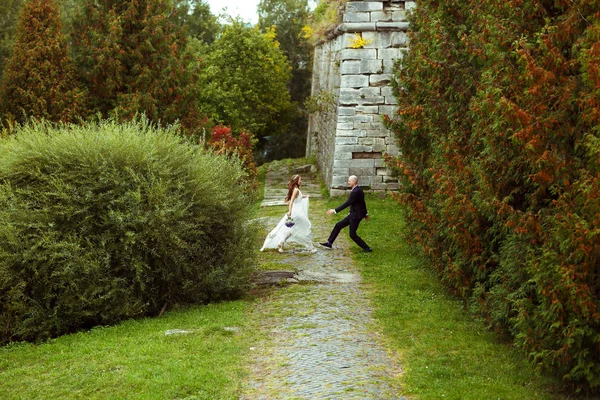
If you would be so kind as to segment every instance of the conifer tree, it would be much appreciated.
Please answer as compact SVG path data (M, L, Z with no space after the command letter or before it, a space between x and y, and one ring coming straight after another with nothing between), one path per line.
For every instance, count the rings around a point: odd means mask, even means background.
M27 0L20 13L13 54L7 65L0 88L0 110L4 120L22 123L29 118L42 118L56 122L70 122L85 115L86 92L78 84L74 66L70 57L66 37L61 32L60 11L54 0Z
M5 66L9 59L13 49L16 30L16 26L18 21L19 12L22 6L23 0L2 0L0 3L0 77L2 76Z
M187 67L189 63L189 54L186 50L186 39L181 27L177 25L176 13L167 0L102 0L98 1L87 1L83 13L75 23L74 40L78 63L83 77L92 94L91 100L94 111L105 117L112 116L128 120L139 114L144 114L155 123L165 124L180 120L185 128L196 126L199 118L193 95L193 74Z

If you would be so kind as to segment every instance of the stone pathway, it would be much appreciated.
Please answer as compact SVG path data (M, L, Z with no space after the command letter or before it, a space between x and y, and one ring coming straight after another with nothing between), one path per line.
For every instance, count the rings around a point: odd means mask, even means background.
M316 254L290 251L283 254L271 252L267 256L270 262L281 263L283 269L294 270L299 284L286 285L272 290L262 300L255 310L257 320L263 321L262 329L266 335L253 350L255 352L251 374L243 388L242 400L273 399L402 399L395 378L401 371L379 343L369 301L363 292L361 278L352 261L347 230L344 230L336 242L334 250L320 249ZM302 192L311 196L309 215L312 223L315 244L327 237L337 219L325 215L324 201L317 199L321 189L316 180L303 176ZM290 170L268 172L265 193L278 193L279 188L284 188L290 176ZM263 218L267 228L272 228L281 217ZM275 195L262 204L268 206L277 204Z

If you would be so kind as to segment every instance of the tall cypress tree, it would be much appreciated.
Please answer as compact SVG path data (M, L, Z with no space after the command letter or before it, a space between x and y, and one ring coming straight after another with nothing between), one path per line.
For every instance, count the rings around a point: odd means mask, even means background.
M179 119L185 127L191 128L196 125L199 117L193 94L193 73L186 67L190 64L189 54L186 50L186 38L181 28L177 24L176 13L166 0L103 0L99 1L87 1L83 13L75 23L74 40L78 63L85 81L91 92L93 109L104 117L113 116L126 120L143 113L154 123L171 123Z
M59 9L54 0L28 0L23 6L19 19L13 54L7 65L0 88L0 108L3 119L23 123L29 118L42 118L52 121L70 122L85 114L86 92L78 85L74 66L69 54L66 36L61 33L61 25Z

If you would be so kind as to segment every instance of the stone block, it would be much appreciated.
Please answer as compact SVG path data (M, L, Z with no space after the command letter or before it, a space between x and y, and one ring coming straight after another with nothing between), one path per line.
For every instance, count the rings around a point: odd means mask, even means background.
M360 69L359 69L361 74L373 74L382 73L383 71L383 60L361 60L360 63Z
M344 22L338 26L338 31L348 33L359 32L376 31L376 22Z
M374 105L372 106L356 106L354 109L356 112L364 114L379 114L379 107L383 107Z
M364 115L360 114L353 117L353 122L354 124L361 123L368 123L373 122L374 118L373 119L373 115Z
M385 127L378 121L374 121L369 123L365 123L355 122L354 125L354 129L361 130L365 130L366 134L365 137L386 137L386 132Z
M364 48L368 48L375 49L380 48L380 35L377 31L374 31L370 32L363 32L362 35L363 39L367 42L364 46Z
M365 137L366 135L366 131L362 130L354 129L350 129L352 130L336 130L336 137L358 137L356 138Z
M333 187L338 187L332 182L332 188L329 192L331 197L338 197L345 196L347 195L346 190L342 189L334 189ZM347 186L347 176L346 179L345 185Z
M374 168L374 159L354 159L350 160L334 160L333 167L336 168Z
M358 22L368 22L371 20L369 12L364 12L348 11L348 10L344 13L343 18L343 22L355 23Z
M354 88L369 87L369 77L365 75L342 75L340 84L341 88Z
M367 177L375 175L375 169L373 168L349 168L349 175L355 175L358 177Z
M337 151L335 152L334 153L334 159L339 160L351 160L352 158L352 153L350 152L345 152Z
M340 123L337 123L336 126L336 131L339 131L350 130L354 129L354 122L344 122Z
M372 146L372 150L375 152L385 152L387 149L389 147L384 144L373 144Z
M407 21L407 14L405 10L395 10L391 11L391 17L392 21L403 22ZM372 16L371 19L372 21Z
M354 116L343 116L338 114L337 121L337 123L354 122Z
M395 59L383 60L382 59L383 69L383 73L391 73L395 70L395 65L398 61L402 59L403 55L402 51L400 54L400 58Z
M388 87L382 87L381 90L381 95L382 95L386 97L394 96L393 89L391 86L386 86ZM390 78L391 80L392 75L388 75Z
M378 59L384 60L384 62L387 60L394 60L401 59L402 55L402 50L399 48L386 48L384 49L379 49L377 50L378 54ZM365 49L368 50L372 50L370 49Z
M340 69L340 74L343 75L355 75L365 73L362 69L362 62L357 60L346 60L341 62ZM380 60L377 61L381 62Z
M369 86L374 87L378 87L387 86L391 83L392 75L390 74L371 74L369 77ZM392 89L388 87L383 87L381 93L385 98L386 94L384 92L385 89ZM391 104L393 103L388 103Z
M389 168L381 167L377 167L375 168L376 172L376 175L383 176L387 176L391 175L391 170L387 169Z
M343 176L347 177L350 175L352 175L352 173L348 172L351 170L348 168L335 168L334 166L333 171L333 175L339 176Z
M332 181L331 183L332 187L347 187L348 175L343 176L339 175L335 175L333 176L332 177Z
M378 21L380 22L376 22L376 27L377 31L401 31L405 32L408 31L409 27L409 23L407 22L394 21L390 22L384 21Z
M370 19L372 22L385 21L394 21L393 19L393 15L392 11L386 10L382 10L384 11L374 11L370 13Z
M386 167L385 162L383 158L380 158L375 160L375 168L379 168Z
M394 144L388 144L387 147L386 151L389 155L393 156L397 156L399 154L399 150L397 146Z
M375 137L377 136L386 137L386 129L381 120L376 120L372 120L374 121L361 123L362 122L354 122L354 129L363 129L367 130L367 136ZM370 131L376 131L381 133L376 135L372 135Z
M372 151L370 146L357 145L359 144L354 145L348 144L350 145L342 145L336 146L336 152L344 152L352 154L354 152L368 152Z
M353 2L351 1L346 3L346 13L351 12L360 12L379 11L383 10L383 1L359 1Z
M346 94L341 94L339 98L339 104L347 106L360 104L361 100L358 93L344 93ZM385 102L385 97L384 100Z
M341 60L354 60L373 59L377 59L377 49L368 49L362 48L364 49L345 49L341 50ZM378 57L382 59L382 57Z
M341 88L339 101L340 105L376 105L385 104L385 98L380 95L380 88L374 87L367 87L358 89L350 88Z
M396 98L392 95L393 96L384 96L385 100L385 104L389 104L394 105L398 104L398 102Z
M338 116L351 116L355 115L357 110L353 107L338 107Z
M335 141L335 145L349 145L358 144L358 138L356 137L346 137L342 136L338 137L336 135Z
M383 127L381 127L377 129L366 129L366 137L386 137L387 133L387 128L386 128L382 126Z
M406 47L408 44L408 36L406 32L395 32L397 31L389 32L378 32L379 40L378 39L379 44L379 48L395 48Z
M391 105L379 105L378 108L378 113L381 115L387 115L391 117L393 117L397 114L398 107Z

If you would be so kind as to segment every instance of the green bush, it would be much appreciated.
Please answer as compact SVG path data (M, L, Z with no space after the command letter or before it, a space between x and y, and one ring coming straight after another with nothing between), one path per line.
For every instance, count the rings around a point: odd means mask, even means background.
M0 342L42 339L101 324L111 324L125 318L155 314L166 304L207 302L239 296L246 288L253 263L250 232L247 225L249 200L241 189L244 177L241 166L181 140L175 128L158 129L143 121L124 124L105 122L55 128L44 122L18 128L16 134L0 142L0 305Z

